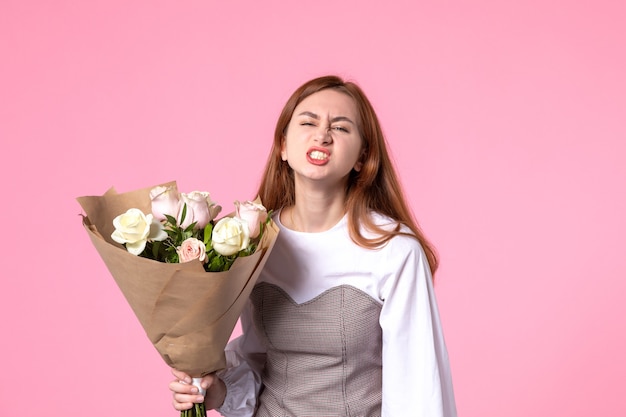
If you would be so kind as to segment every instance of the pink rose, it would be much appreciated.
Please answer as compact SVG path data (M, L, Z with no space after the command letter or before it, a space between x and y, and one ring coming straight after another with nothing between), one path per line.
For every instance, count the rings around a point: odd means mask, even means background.
M246 221L248 225L250 238L257 238L260 232L260 225L266 221L268 214L266 208L262 205L256 202L246 201L242 203L238 201L235 201L236 217Z
M165 221L166 219L165 214L175 217L178 215L181 204L178 191L175 187L171 186L166 187L164 186L156 186L150 192L150 196L152 204L152 213L155 219L161 221Z
M181 192L182 203L186 204L186 214L184 219L180 225L183 229L187 227L196 221L195 229L198 230L203 228L218 215L221 210L221 207L212 201L208 192L193 191L193 192L186 194ZM179 221L182 216L183 205L181 205L178 217Z
M179 256L179 261L180 263L192 261L197 259L202 262L206 259L206 248L203 242L195 238L188 238L182 242L181 246L177 247L176 250Z

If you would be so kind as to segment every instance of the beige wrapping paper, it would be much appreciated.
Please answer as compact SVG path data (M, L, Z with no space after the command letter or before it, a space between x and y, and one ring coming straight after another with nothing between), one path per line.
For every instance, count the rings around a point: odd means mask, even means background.
M151 213L150 191L153 187L120 194L111 189L102 196L88 196L76 198L87 215L83 219L83 224L92 242L145 330L148 337L167 364L194 377L202 376L226 367L224 349L278 235L278 227L272 222L268 225L255 253L249 256L238 258L229 270L224 272L206 272L199 262L172 264L152 260L132 255L121 245L113 241L110 236L114 229L112 222L115 217L131 208L137 208L146 213ZM176 185L172 182L164 185Z

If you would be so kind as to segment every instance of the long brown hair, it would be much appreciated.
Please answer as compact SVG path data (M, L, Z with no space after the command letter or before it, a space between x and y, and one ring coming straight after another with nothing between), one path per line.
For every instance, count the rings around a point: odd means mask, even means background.
M281 146L283 138L296 106L307 97L322 90L331 89L344 93L353 99L357 107L359 119L358 126L363 143L362 169L358 172L353 169L349 176L346 194L346 208L350 236L355 243L363 247L373 249L383 245L396 235L408 235L416 237L424 249L433 276L438 266L438 259L435 249L425 237L407 204L396 173L388 153L384 136L377 116L371 104L359 86L336 76L323 76L305 83L294 92L285 105L278 119L275 130L273 144L258 193L264 205L270 210L276 210L295 204L295 187L293 171L281 158ZM402 233L399 226L390 231L377 226L369 215L371 211L385 215L407 226L413 234ZM361 226L378 236L370 239L363 236Z

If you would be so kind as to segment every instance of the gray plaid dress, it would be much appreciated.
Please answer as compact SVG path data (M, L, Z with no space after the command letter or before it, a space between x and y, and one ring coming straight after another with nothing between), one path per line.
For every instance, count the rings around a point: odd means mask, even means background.
M251 299L254 309L254 324L267 353L263 377L264 387L259 398L257 417L302 416L368 416L381 416L382 368L381 358L382 346L382 334L378 322L381 306L363 291L348 285L333 287L308 302L297 304L280 287L262 282L254 288Z

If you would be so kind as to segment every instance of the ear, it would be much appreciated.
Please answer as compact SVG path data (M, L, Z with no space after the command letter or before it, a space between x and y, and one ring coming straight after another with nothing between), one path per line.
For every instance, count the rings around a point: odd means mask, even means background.
M284 134L281 141L281 157L282 161L287 161L286 141Z
M364 161L365 159L366 151L367 150L363 149L362 150L359 157L356 162L353 168L356 172L360 172L363 166Z

